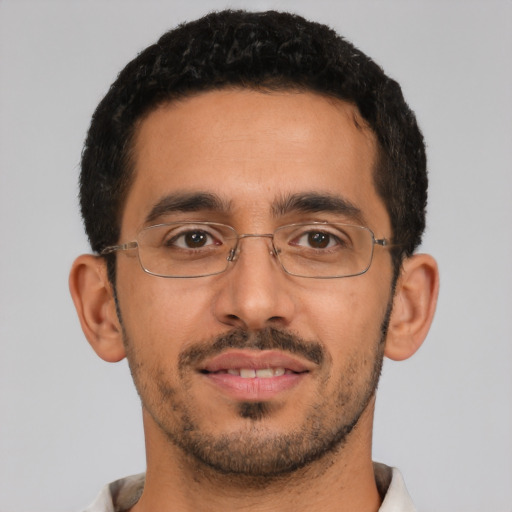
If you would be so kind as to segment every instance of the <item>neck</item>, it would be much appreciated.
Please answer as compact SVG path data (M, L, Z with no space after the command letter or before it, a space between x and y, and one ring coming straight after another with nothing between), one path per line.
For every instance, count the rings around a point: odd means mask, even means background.
M288 474L271 477L254 477L221 473L205 465L172 444L145 413L144 418L148 467L143 495L131 512L148 512L152 510L163 512L185 512L201 510L216 512L241 509L250 512L262 512L274 510L298 512L316 510L346 512L357 510L361 512L376 512L379 508L381 500L376 487L371 456L371 443L374 399L372 400L356 426L347 438L343 446L305 467Z

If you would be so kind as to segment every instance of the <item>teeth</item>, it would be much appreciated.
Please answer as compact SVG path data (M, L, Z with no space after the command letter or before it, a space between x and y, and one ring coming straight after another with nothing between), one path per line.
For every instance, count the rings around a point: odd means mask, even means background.
M234 376L239 376L243 378L269 378L277 376L285 375L285 368L268 368L253 370L255 369L243 368L240 369L228 369L227 373Z
M266 369L260 369L256 370L256 376L259 378L267 378L272 377L274 376L274 372L272 369L268 368Z

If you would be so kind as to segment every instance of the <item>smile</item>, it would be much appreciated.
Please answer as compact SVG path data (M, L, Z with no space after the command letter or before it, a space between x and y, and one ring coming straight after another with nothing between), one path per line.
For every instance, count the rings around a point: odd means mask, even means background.
M266 351L236 350L223 353L208 361L198 372L204 376L206 381L216 392L235 400L251 401L270 400L284 392L291 390L300 384L313 368L311 363L305 362L300 358L277 351Z
M284 375L288 371L288 373L293 373L289 370L286 370L283 366L279 368L264 368L260 369L246 368L234 369L236 368L231 368L227 370L222 370L216 373L220 374L225 373L230 375L237 376L248 379L259 378L269 378L276 377Z

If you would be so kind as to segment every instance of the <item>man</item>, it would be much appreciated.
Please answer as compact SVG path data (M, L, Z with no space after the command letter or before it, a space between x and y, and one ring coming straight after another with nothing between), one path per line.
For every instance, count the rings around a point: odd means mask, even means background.
M83 153L81 180L81 208L94 255L81 255L71 269L70 288L86 338L100 357L112 362L127 358L142 404L147 453L147 474L118 481L107 487L88 511L294 510L378 511L414 511L399 472L370 460L375 394L384 356L397 360L409 358L424 341L434 312L438 288L437 266L431 256L415 254L424 226L427 180L423 138L397 84L367 57L328 28L286 13L255 13L224 11L178 27L164 36L125 67L94 114Z

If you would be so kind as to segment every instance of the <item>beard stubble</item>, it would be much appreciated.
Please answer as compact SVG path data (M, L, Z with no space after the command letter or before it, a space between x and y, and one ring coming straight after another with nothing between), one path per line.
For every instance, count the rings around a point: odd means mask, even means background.
M241 402L236 405L237 415L244 420L243 428L236 432L213 435L197 422L194 406L180 396L181 391L170 384L163 369L147 373L143 362L125 332L125 344L131 372L143 406L170 442L195 464L222 474L268 480L290 474L342 448L375 394L382 368L384 348L392 305L390 300L380 328L380 335L372 348L371 358L355 359L346 362L343 375L339 376L334 395L326 396L318 391L316 403L311 405L304 419L289 431L276 433L265 428L265 420L271 418L275 409L271 402ZM293 333L273 328L267 328L254 333L236 329L210 340L197 343L183 351L179 356L178 371L185 390L189 387L189 371L200 362L229 348L239 349L282 350L305 358L320 366L329 367L331 361L322 345L315 341L305 341ZM362 371L365 375L363 382L356 386Z

